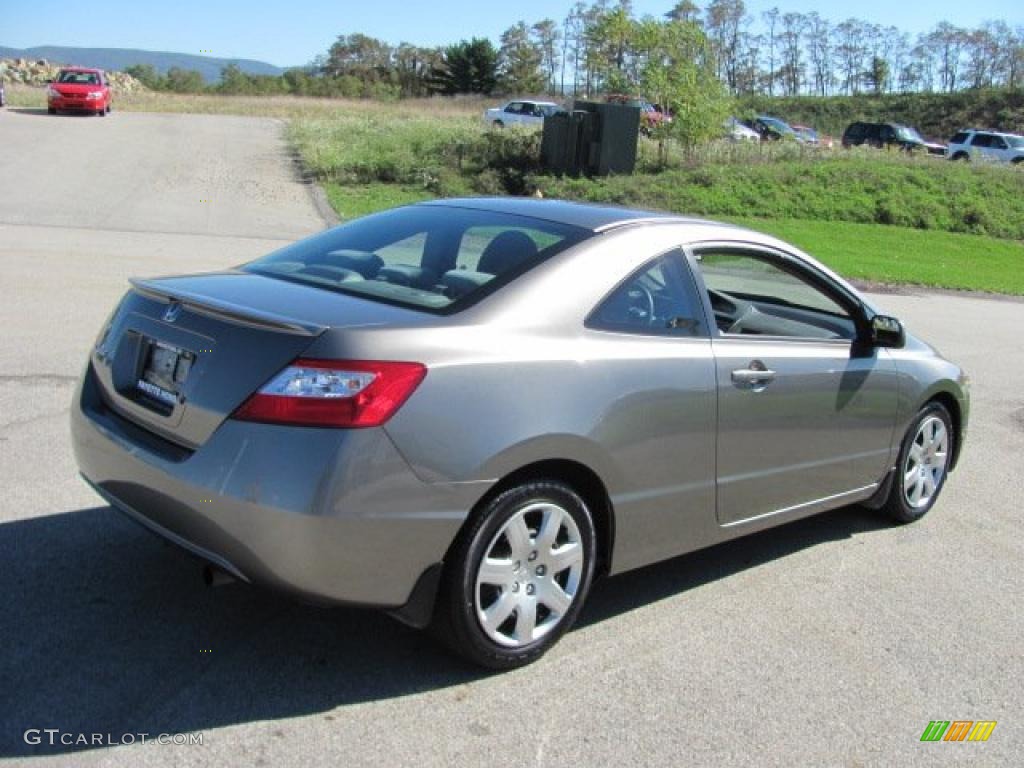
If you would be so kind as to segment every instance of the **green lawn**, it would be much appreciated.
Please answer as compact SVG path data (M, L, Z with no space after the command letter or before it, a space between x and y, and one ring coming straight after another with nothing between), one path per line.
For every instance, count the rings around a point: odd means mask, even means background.
M921 230L893 226L839 222L792 220L732 219L735 223L776 236L799 247L833 268L845 277L883 283L906 283L937 287L986 291L1007 294L1024 295L1024 246L1021 242L973 235Z
M372 183L368 184L341 184L327 181L323 186L330 204L342 219L346 220L389 208L427 200L435 197L421 186L406 186L395 184Z
M776 236L806 251L848 278L883 283L896 283L1024 295L1024 244L1013 240L875 224L823 221L723 217L735 223ZM344 220L396 206L433 198L423 187L380 183L352 184L325 183L329 202Z

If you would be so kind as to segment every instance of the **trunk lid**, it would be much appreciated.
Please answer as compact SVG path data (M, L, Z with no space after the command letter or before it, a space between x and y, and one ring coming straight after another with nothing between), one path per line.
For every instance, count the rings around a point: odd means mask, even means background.
M384 324L409 317L408 311L311 287L244 272L228 272L203 275L131 281L132 286L101 335L90 359L106 405L123 417L175 443L193 450L204 443L227 417L256 390L297 357L327 329Z

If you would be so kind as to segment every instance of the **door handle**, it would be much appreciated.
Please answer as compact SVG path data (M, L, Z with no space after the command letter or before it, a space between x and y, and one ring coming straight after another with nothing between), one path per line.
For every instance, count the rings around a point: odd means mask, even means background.
M738 369L731 372L732 381L738 384L760 385L764 385L774 380L777 372L767 369L763 365L757 366L751 363L751 367L744 369Z

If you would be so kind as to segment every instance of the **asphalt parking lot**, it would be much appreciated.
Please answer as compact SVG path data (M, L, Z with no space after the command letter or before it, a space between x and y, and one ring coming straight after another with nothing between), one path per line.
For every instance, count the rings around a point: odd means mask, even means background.
M0 547L0 757L34 765L402 765L530 764L535 765L1018 765L1024 738L1024 593L1023 456L1024 452L1024 302L917 292L877 295L876 301L971 372L973 412L966 452L935 510L920 524L898 528L857 507L843 509L605 581L597 586L577 628L537 665L505 675L483 675L436 648L427 637L373 612L305 607L241 585L207 590L195 562L113 512L78 479L68 444L68 403L91 342L130 276L185 272L234 265L326 225L281 141L281 122L251 118L116 113L104 120L0 110ZM27 729L107 736L202 732L203 745L134 745L25 743ZM921 743L920 736L930 720L994 720L999 723L986 743Z

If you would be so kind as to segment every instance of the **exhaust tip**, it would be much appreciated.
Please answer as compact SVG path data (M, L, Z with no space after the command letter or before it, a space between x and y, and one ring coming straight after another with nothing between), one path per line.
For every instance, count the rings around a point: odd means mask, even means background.
M233 583L235 578L223 570L208 564L202 568L202 579L205 585L210 588L222 586Z

